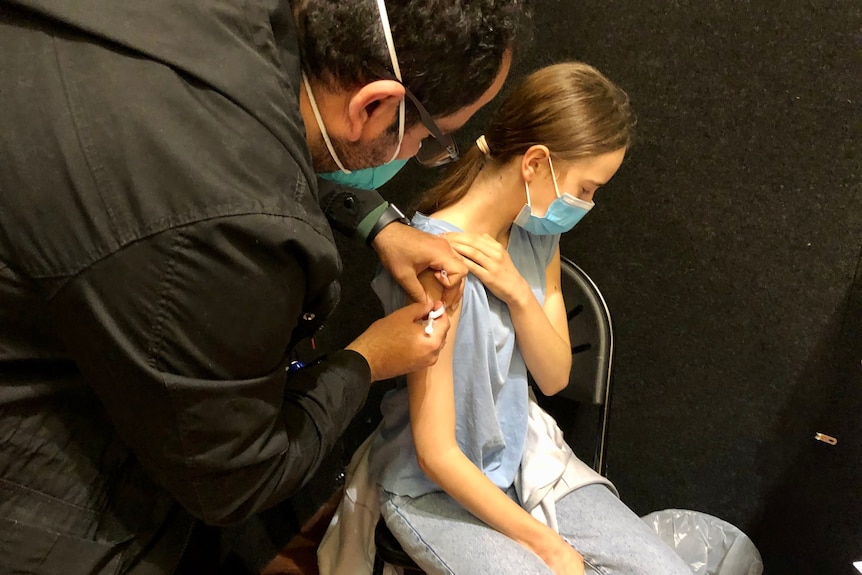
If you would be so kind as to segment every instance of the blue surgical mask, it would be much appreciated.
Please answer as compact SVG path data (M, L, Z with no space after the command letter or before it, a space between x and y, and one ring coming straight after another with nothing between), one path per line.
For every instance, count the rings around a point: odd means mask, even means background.
M380 166L346 172L340 171L318 174L319 177L344 185L355 188L367 190L373 190L379 188L393 177L404 167L408 160L402 159L400 160L394 160Z
M534 235L555 235L564 233L572 229L589 211L595 203L582 200L567 193L560 195L552 164L549 156L549 162L554 186L557 197L549 206L544 216L540 217L532 214L529 186L525 180L527 202L513 222Z
M405 101L402 97L399 107L399 118L398 141L395 151L389 161L385 164L358 170L349 170L342 163L333 146L318 108L315 98L305 72L302 77L311 107L325 144L339 171L319 174L322 178L355 188L372 190L378 188L387 182L406 164L407 160L396 160L402 144L405 127ZM378 0L377 4L394 74L399 82L403 81L397 56L392 38L390 26L384 0Z

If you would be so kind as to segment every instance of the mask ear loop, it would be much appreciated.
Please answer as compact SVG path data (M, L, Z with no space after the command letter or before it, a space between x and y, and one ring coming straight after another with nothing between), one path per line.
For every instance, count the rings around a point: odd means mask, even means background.
M335 151L324 124L315 99L305 72L302 72L301 76L307 93L309 97L309 101L316 120L319 127L326 146L331 156L341 171L346 174L352 173L343 165Z
M526 225L532 214L531 202L530 193L528 182L524 180L527 198L527 202L521 209L515 218L513 223L522 227Z
M548 159L551 173L556 195L558 198L562 196L561 195L559 191L556 177L551 158L549 153Z
M384 0L377 0L378 7L389 54L395 76L399 82L403 84L402 76L395 49L387 12ZM399 154L403 139L405 125L405 99L402 97L399 107L399 124L398 143L395 152L389 162L395 160Z

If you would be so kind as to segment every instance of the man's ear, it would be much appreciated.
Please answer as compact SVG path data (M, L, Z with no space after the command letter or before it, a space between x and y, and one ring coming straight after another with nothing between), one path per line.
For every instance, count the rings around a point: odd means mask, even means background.
M391 80L377 80L361 87L352 94L348 102L347 113L347 139L352 142L375 139L396 121L400 103L405 96L405 87L398 82Z
M521 163L521 172L523 180L529 183L535 177L540 165L546 161L550 154L548 147L538 144L530 147L523 155Z

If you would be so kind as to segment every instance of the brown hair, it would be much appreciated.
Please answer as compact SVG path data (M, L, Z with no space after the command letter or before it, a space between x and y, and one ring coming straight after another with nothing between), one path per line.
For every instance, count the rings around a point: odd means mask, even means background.
M630 146L633 137L635 118L626 93L593 67L580 62L568 62L549 66L534 72L521 81L505 99L493 117L484 136L490 152L487 156L473 144L449 170L442 180L420 198L417 210L429 214L455 203L465 194L487 161L501 165L525 153L533 145L542 144L548 147L553 157L569 161L602 154Z

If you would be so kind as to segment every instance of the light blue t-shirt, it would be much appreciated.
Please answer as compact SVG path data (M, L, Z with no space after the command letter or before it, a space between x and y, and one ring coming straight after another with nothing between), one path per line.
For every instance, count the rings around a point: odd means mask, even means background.
M456 439L463 453L499 487L505 489L512 485L521 460L527 425L528 401L527 368L516 344L514 329L507 305L490 293L476 277L470 274L466 280L454 348L453 366L456 410ZM371 446L370 467L372 474L387 492L414 497L441 489L418 468L410 424L407 389L402 385L386 394L381 404L383 420ZM535 236L513 224L507 250L515 266L531 287L540 304L544 303L546 269L558 247L559 236ZM406 304L406 294L388 272L383 271L374 278L372 285L387 314ZM416 213L412 224L419 229L434 234L462 231L452 224Z

